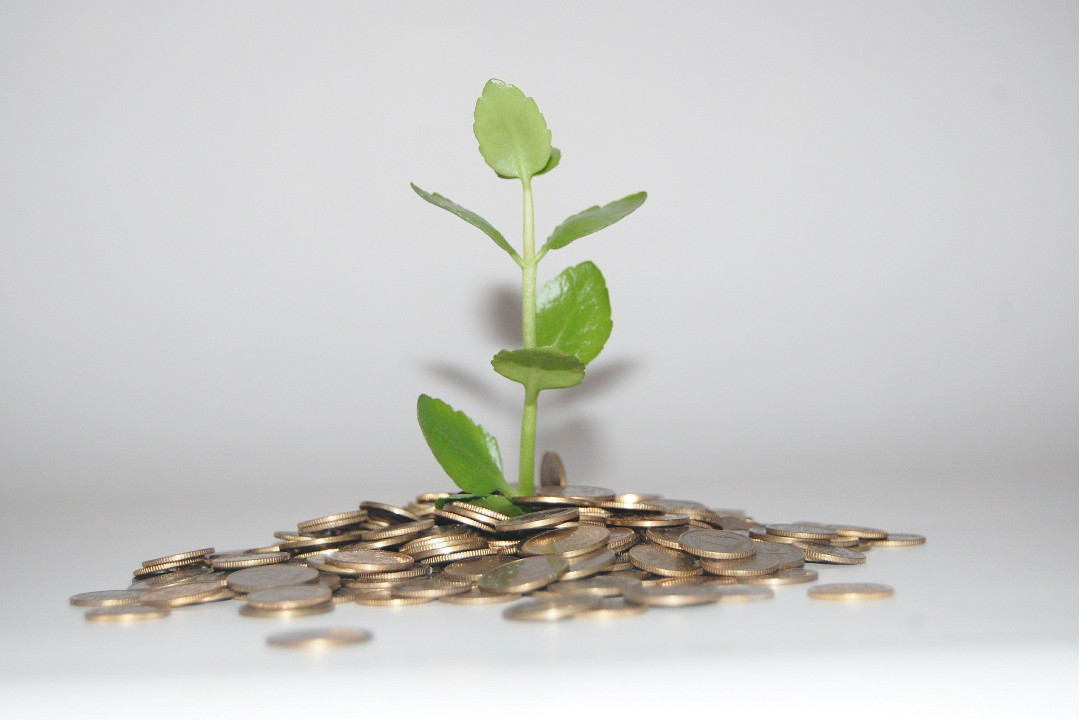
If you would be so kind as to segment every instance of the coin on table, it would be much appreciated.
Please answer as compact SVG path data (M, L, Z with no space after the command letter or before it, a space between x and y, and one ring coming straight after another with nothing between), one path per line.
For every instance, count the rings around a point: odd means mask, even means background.
M532 512L517 516L505 521L498 522L495 526L495 530L500 533L516 532L554 527L568 521L576 520L578 516L577 508L554 508Z
M606 527L588 524L568 528L551 530L534 536L523 542L518 552L528 556L554 554L569 558L590 553L605 547L610 534Z
M376 530L363 531L362 540L367 541L383 540L392 538L399 539L403 542L409 536L418 535L434 526L434 517L421 520L405 522Z
M576 580L562 580L549 586L547 590L562 594L586 594L604 597L614 597L621 596L626 588L641 583L637 578L603 575L589 577Z
M343 627L304 629L273 634L267 638L267 644L276 647L317 649L343 646L367 642L372 639L372 635L369 631L357 628Z
M360 505L360 509L367 510L369 517L385 520L392 522L413 521L422 519L414 514L402 508L384 503L373 501L363 501Z
M391 587L391 596L408 598L412 597L425 598L435 598L467 592L471 586L470 581L451 581L439 576L406 580Z
M83 607L110 607L137 604L142 595L143 591L123 590L106 590L81 593L71 596L69 600L71 605Z
M367 510L358 509L329 515L297 523L297 528L300 534L307 534L323 532L333 529L338 529L360 525L367 519Z
M331 589L319 584L308 584L277 587L256 591L248 594L246 598L249 605L256 608L268 610L289 610L320 605L331 600L334 593Z
M715 560L704 558L699 559L701 566L706 572L717 575L724 575L736 577L763 576L779 571L779 560L774 556L767 553L763 553L736 560Z
M554 487L564 487L567 485L565 469L561 458L557 453L548 451L544 453L541 460L540 479L540 484L541 488Z
M741 535L726 531L714 530L694 529L683 533L679 538L679 549L690 554L700 557L722 560L730 560L746 558L754 555L756 551L753 541Z
M100 607L87 610L84 616L86 620L96 622L127 622L158 619L170 615L170 608L166 606L156 606L136 604L134 605Z
M521 594L517 593L494 593L485 591L478 588L473 588L465 592L451 595L446 595L436 598L441 602L456 605L481 605L494 604L513 601L522 598Z
M446 580L456 580L474 582L478 582L484 573L513 561L513 559L504 555L493 555L456 561L444 567L442 575Z
M239 609L239 615L246 617L269 619L291 619L327 613L334 611L335 603L327 601L321 604L307 607L279 610L275 610L259 608L246 603Z
M596 619L609 619L637 615L647 611L648 606L643 604L634 604L621 597L605 597L600 600L599 605L578 611L574 616L575 618Z
M423 604L432 602L434 597L394 597L389 589L368 592L364 592L357 595L354 602L361 605L375 607L398 607Z
M184 552L144 561L141 565L145 568L198 558L202 558L215 552L213 547L206 548Z
M727 585L719 587L720 595L719 602L739 602L768 599L773 598L774 594L773 590L767 587L740 584L738 585Z
M610 525L622 527L647 528L687 525L690 519L687 514L666 512L661 514L630 513L611 516L607 521Z
M340 550L326 556L327 563L366 572L380 572L404 570L414 565L414 558L408 554L379 550Z
M157 605L171 607L193 604L215 595L219 595L222 589L219 583L202 583L194 582L146 591L140 598L140 603L147 605Z
M550 621L563 619L574 615L582 611L599 605L601 598L583 595L566 595L538 600L534 599L528 599L507 608L503 611L503 617L510 620L539 621Z
M876 583L834 583L815 586L808 589L808 596L815 599L834 600L868 600L888 598L894 596L894 589L888 585Z
M591 553L567 558L569 565L567 572L561 577L564 581L571 581L592 576L615 565L615 553L605 546Z
M862 553L849 548L806 544L804 548L806 555L806 562L852 565L866 563L866 556Z
M513 561L489 571L482 576L479 582L480 589L490 592L505 593L523 593L539 589L555 581L567 571L569 565L566 559L558 556L536 556Z
M695 529L688 525L648 528L645 531L645 539L663 547L677 550L681 549L679 545L679 538L685 533ZM630 528L612 528L620 530L630 530Z
M926 541L926 537L922 535L909 533L889 533L885 539L872 539L870 542L873 547L903 547L924 544Z
M701 574L702 570L696 558L680 551L670 549L648 543L635 546L628 551L629 561L635 566L650 573L667 577L680 577Z
M147 590L195 581L208 581L214 571L204 565L196 567L186 567L170 572L142 579L129 585L128 590Z
M228 588L236 592L247 593L277 587L314 583L319 578L319 570L313 567L290 564L248 568L237 571L228 576L226 583Z
M720 591L730 586L706 584L686 584L662 586L658 585L647 586L639 584L628 586L624 591L624 596L628 602L643 605L667 607L676 607L714 603L719 602L721 595Z
M801 567L805 561L805 552L802 547L793 544L775 543L763 540L754 540L755 551L759 554L767 554L777 558L779 570Z
M801 524L793 523L785 523L781 524L770 524L765 527L768 534L784 537L811 540L828 540L838 534L836 530L816 525Z
M212 562L212 567L219 570L230 569L239 569L279 563L286 561L292 556L287 552L273 552L271 553L262 553L227 555L215 558Z
M619 527L608 527L609 535L607 542L607 547L616 552L628 549L632 545L638 541L638 536L635 530L631 528Z
M772 574L761 576L753 576L738 578L741 584L751 585L772 586L796 584L817 581L818 573L814 570L800 567L798 568L782 569Z
M840 524L832 526L841 536L853 536L862 539L885 539L888 535L887 531L879 529L852 525Z

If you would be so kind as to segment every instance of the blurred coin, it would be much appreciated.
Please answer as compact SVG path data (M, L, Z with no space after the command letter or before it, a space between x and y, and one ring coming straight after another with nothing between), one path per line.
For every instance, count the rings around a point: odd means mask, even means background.
M743 577L739 579L740 584L752 585L773 586L795 584L817 581L818 573L814 570L803 568L782 569L770 575Z
M146 591L140 598L140 604L173 607L196 603L201 600L216 594L220 594L222 589L218 583L200 583L194 582Z
M689 523L689 517L685 514L671 513L653 514L629 513L627 514L615 515L608 519L608 523L615 526L641 528L648 528L685 525Z
M291 619L333 612L335 604L330 600L321 604L308 607L280 610L261 609L246 603L239 608L239 615L245 617L268 619Z
M376 518L380 518L391 522L416 521L422 519L414 514L402 508L380 502L370 501L365 501L360 504L360 508L368 511L369 516Z
M593 525L579 525L571 528L551 530L534 536L523 542L519 551L523 555L529 556L549 554L553 553L568 558L589 553L605 547L610 534L606 527Z
M332 592L329 588L318 584L296 585L270 588L249 593L246 599L249 605L258 609L273 610L289 610L320 605L331 600Z
M767 541L760 541L754 540L755 551L759 554L769 554L777 559L779 570L801 567L805 561L805 552L802 547L792 544L774 543Z
M216 569L239 569L279 563L289 559L291 555L287 552L266 553L230 555L216 558L212 561L212 566Z
M588 577L603 571L615 564L615 555L609 548L603 547L596 551L588 554L568 557L569 567L567 571L561 578L566 581L576 580Z
M525 558L508 563L485 573L479 581L479 588L489 592L506 593L524 593L541 588L557 580L568 568L568 562L564 558L557 556L542 556Z
M656 544L666 548L680 550L679 538L685 533L695 528L688 525L678 525L680 526L657 527L647 528L645 531L645 539ZM631 530L628 528L614 528L622 530Z
M820 540L828 540L838 534L835 530L819 526L802 524L788 523L782 524L772 524L766 525L766 530L768 534L785 537L790 537L799 539Z
M369 631L350 627L332 627L328 628L311 628L277 633L267 638L267 643L273 647L319 649L363 643L371 640L372 635Z
M721 591L720 602L738 602L767 599L774 597L774 592L770 588L741 584L737 585L728 585L717 588Z
M510 620L525 621L551 621L570 617L583 610L598 606L602 598L580 595L566 595L542 600L528 599L506 608L503 612L503 617Z
M747 558L734 560L716 560L704 558L700 559L701 567L707 572L717 575L725 575L735 577L744 577L766 575L779 571L779 562L777 558L767 553L761 553Z
M478 588L474 588L465 592L451 595L441 596L437 599L441 602L456 605L479 605L496 604L505 602L509 602L520 599L522 596L517 593L494 593L485 591Z
M904 533L889 533L887 538L883 539L872 539L870 542L873 547L903 547L924 544L926 541L926 537L918 534Z
M575 618L596 619L611 619L636 615L646 612L648 606L644 604L633 604L621 597L603 597L598 605L581 610L574 615Z
M391 590L391 597L404 597L435 598L467 592L471 588L471 583L467 581L461 582L456 582L437 576L408 580L394 586Z
M458 580L474 582L478 582L484 573L502 565L512 562L513 558L502 555L495 555L457 561L446 566L443 570L443 577L450 580Z
M128 590L105 590L81 593L71 596L69 600L71 605L83 607L111 607L137 604L143 592Z
M407 554L378 550L339 550L326 556L327 563L366 572L396 571L406 569L414 564L414 558Z
M270 566L249 568L237 571L228 576L226 583L228 588L237 592L246 593L277 587L314 583L319 578L319 572L316 568L297 565L274 565Z
M888 598L894 596L894 589L887 585L875 583L834 583L814 586L808 589L808 596L815 599L836 600L867 600Z
M695 529L686 532L679 537L679 548L685 552L700 557L722 560L730 560L750 557L756 553L754 542L747 538L733 533L720 530L708 530Z
M651 573L668 577L677 577L701 574L702 569L694 557L680 551L674 550L651 544L642 544L631 548L628 554L630 561L634 566Z
M624 596L628 602L643 605L671 607L706 604L719 602L722 590L729 586L705 584L685 584L665 586L647 586L639 584L627 587L624 591Z
M203 558L215 552L213 547L203 548L203 549L188 551L145 561L141 564L144 568L157 565L162 565L174 562Z
M585 594L606 597L614 597L621 596L626 587L641 583L637 578L602 575L575 580L562 580L547 587L551 592L563 594Z
M569 520L574 520L578 518L578 511L574 508L554 508L527 513L496 524L495 529L500 533L518 532L553 527Z
M84 616L86 620L96 622L128 622L163 618L171 614L168 606L156 606L136 604L134 605L100 607L87 610Z
M806 562L852 565L866 563L866 556L862 553L848 548L814 545L807 544L804 548L806 555Z
M566 486L566 474L562 460L558 453L548 451L543 453L541 460L540 479L540 484L541 488L552 487L562 487Z

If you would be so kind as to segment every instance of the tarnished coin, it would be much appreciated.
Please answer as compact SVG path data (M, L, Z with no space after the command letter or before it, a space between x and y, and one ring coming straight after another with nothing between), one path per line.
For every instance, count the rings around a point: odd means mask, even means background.
M852 549L841 547L814 545L808 544L803 547L806 554L806 562L852 565L866 563L866 556L862 553Z
M523 542L518 552L527 556L554 554L568 558L593 552L598 549L605 548L610 534L606 527L596 525L582 524L571 528L551 530L534 536Z
M836 530L815 525L800 524L792 523L786 523L784 524L772 524L766 525L766 530L769 534L778 536L812 540L828 540L838 534Z
M640 583L639 579L628 577L620 577L608 575L603 575L574 580L562 580L547 587L552 592L563 594L585 594L603 597L616 597L621 596L626 588Z
M808 596L815 599L834 600L868 600L888 598L894 596L894 589L888 585L876 583L834 583L814 586L808 589Z
M479 588L489 592L504 593L524 593L539 589L557 580L568 568L567 560L558 556L539 556L517 560L498 567L484 574L479 581Z
M596 619L608 619L624 617L641 614L647 611L648 606L644 604L634 604L621 597L603 597L598 605L578 611L574 616L575 618Z
M239 616L264 619L291 619L328 613L334 611L335 603L328 601L321 604L308 607L280 610L274 610L258 608L246 603L239 609Z
M180 561L202 558L215 552L213 547L206 548L179 553L149 560L143 562L142 565L145 569L153 566L163 565Z
M664 586L657 585L649 586L639 584L628 586L624 591L624 597L628 602L643 605L667 607L674 607L715 603L721 599L721 591L730 586L707 584L683 584Z
M510 620L527 621L549 621L558 620L573 616L582 611L600 605L601 598L584 595L564 595L542 600L528 599L507 608L503 611L503 617Z
M319 571L312 567L290 564L248 568L235 572L228 576L226 585L229 589L242 593L249 593L271 588L312 583L317 582L319 575Z
M379 572L403 570L412 566L415 562L413 557L407 554L380 550L339 550L326 556L327 563L366 572Z
M140 604L173 607L192 604L221 593L222 589L219 583L202 583L194 582L146 591L140 598Z
M305 629L277 633L267 638L267 644L274 647L293 648L320 649L363 643L372 639L372 635L369 631L358 628L344 627L330 627Z
M445 579L473 582L478 582L484 573L513 561L513 559L504 555L480 557L454 562L444 567L442 575Z
M561 524L578 518L578 512L576 508L552 508L523 514L495 524L495 530L500 533L508 533L547 528L551 528Z
M271 588L250 593L246 597L248 604L256 608L268 610L289 610L320 605L331 600L333 592L328 588L319 584L295 585Z
M629 559L634 566L651 573L668 577L680 577L701 574L702 568L694 557L680 551L674 550L651 544L640 544L630 549L628 553Z
M96 622L129 622L164 618L170 614L170 608L166 606L158 606L136 604L132 605L100 607L87 610L84 616L86 620Z
M467 592L471 588L471 583L467 581L461 582L456 582L437 576L407 580L391 587L391 597L406 597L435 598Z
M687 525L690 518L687 514L666 512L659 514L631 513L614 515L606 521L611 525L621 527L648 528Z
M544 452L541 460L540 477L540 483L541 489L549 487L565 487L567 483L565 470L561 458L556 452Z
M750 557L756 553L754 543L750 539L732 532L717 530L694 529L682 534L679 539L679 548L685 552L700 557L722 560L732 560Z
M886 539L872 539L870 542L873 547L904 547L924 544L926 541L926 537L918 534L904 533L889 533Z
M69 600L71 605L82 607L111 607L138 604L143 591L121 590L106 590L81 593L71 596Z
M817 581L819 575L815 570L800 568L782 569L770 575L744 577L739 579L740 584L752 585L773 586L795 584Z
M767 575L779 571L779 562L777 558L767 553L752 555L747 558L735 560L716 560L705 558L700 559L701 566L706 572L717 575L725 575L735 577L745 577Z
M740 584L738 585L727 585L719 587L720 593L720 602L738 602L768 599L775 597L772 588Z
M478 588L474 588L462 593L442 596L438 598L439 602L457 605L482 605L495 604L514 601L522 598L521 594L515 593L493 593L482 590Z
M261 553L228 555L215 558L212 562L212 566L216 569L239 569L274 564L286 561L292 556L287 552L274 552L270 553Z
M779 570L801 567L805 561L805 552L802 547L793 544L775 543L767 541L754 541L755 550L759 554L769 554L777 559Z

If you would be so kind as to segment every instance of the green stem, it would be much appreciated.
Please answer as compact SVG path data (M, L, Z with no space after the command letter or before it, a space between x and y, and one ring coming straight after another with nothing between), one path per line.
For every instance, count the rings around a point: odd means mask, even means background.
M523 410L519 462L519 481L518 494L525 496L533 495L534 490L534 476L537 404L539 389L526 388L525 399Z

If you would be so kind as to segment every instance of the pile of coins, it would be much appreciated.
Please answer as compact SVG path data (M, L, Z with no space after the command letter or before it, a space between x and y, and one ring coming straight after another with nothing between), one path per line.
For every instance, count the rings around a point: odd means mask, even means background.
M642 494L621 494L604 488L566 485L561 471L552 478L550 457L545 459L546 483L533 496L512 498L525 514L512 516L458 499L447 493L425 493L404 507L366 500L358 508L298 523L296 530L275 532L273 544L222 553L209 547L148 560L134 571L129 588L73 595L71 604L90 608L84 616L90 621L128 621L165 617L173 607L239 600L243 617L286 618L331 612L340 602L374 606L401 606L432 602L471 605L513 602L502 614L512 620L616 617L639 614L651 608L771 598L775 586L815 582L819 574L805 564L853 565L865 563L869 549L923 544L925 537L853 525L808 522L761 524L741 510L710 508L701 503ZM810 587L809 598L835 600L874 599L892 596L892 587L875 583L840 583ZM339 630L330 638L369 636Z

